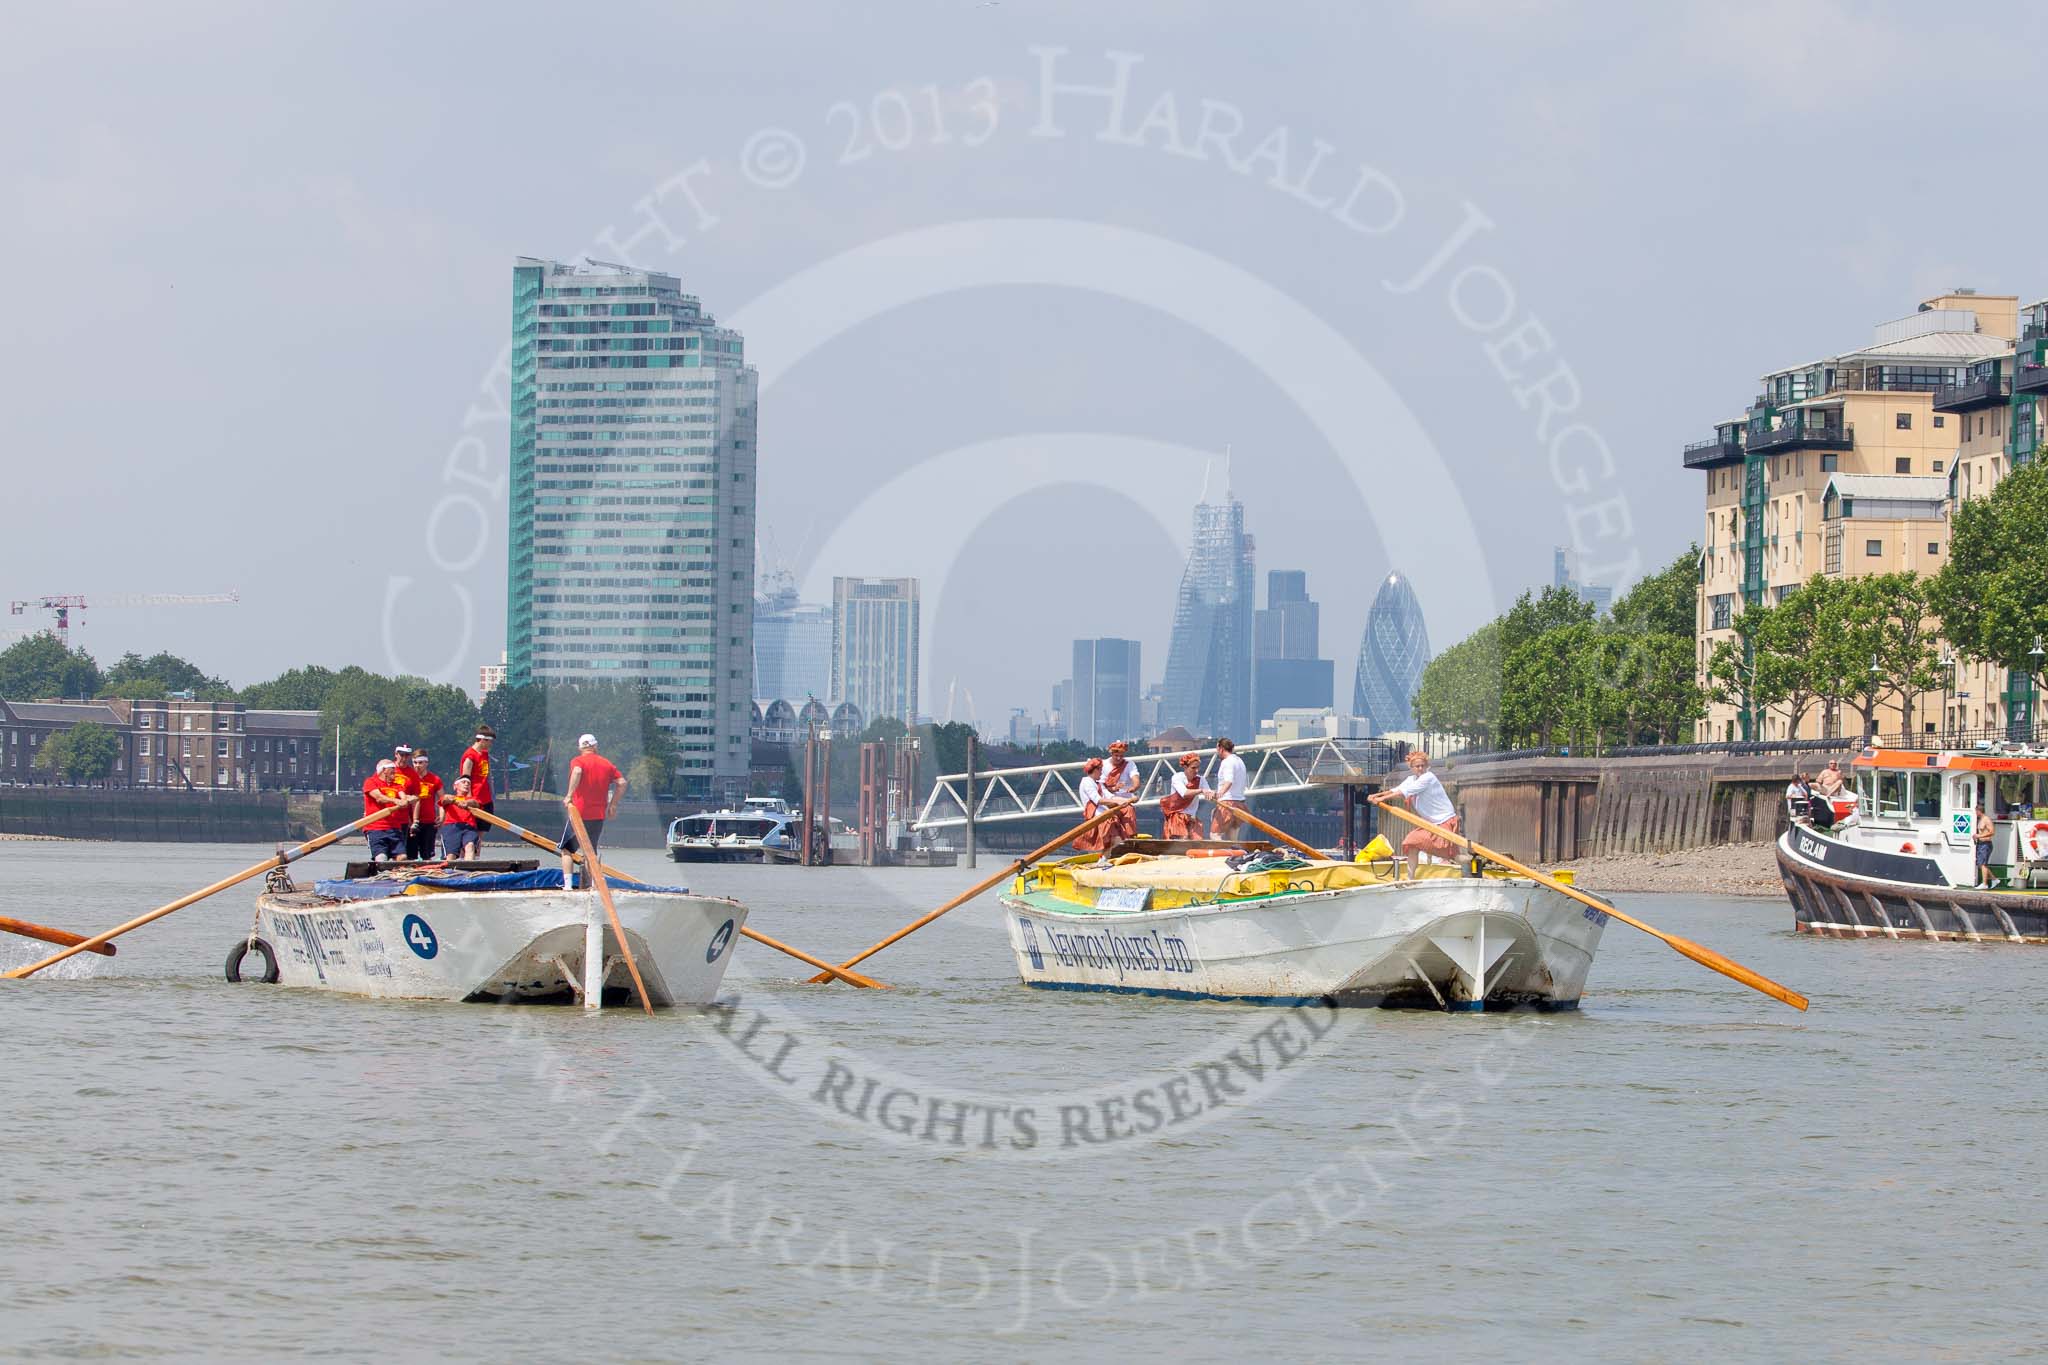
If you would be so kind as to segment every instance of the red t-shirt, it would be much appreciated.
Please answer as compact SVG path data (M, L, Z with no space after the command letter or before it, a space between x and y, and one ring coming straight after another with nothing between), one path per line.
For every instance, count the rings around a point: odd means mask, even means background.
M462 767L458 769L458 774L472 777L472 799L481 804L490 805L493 800L490 778L490 757L487 753L472 746L464 751L462 758Z
M373 793L397 796L404 794L385 776L373 773L364 782L362 787L365 808L363 814L368 815L381 810L385 812L384 817L365 826L365 830L383 830L401 828L409 818L401 807L388 807L373 799Z
M449 795L440 797L443 823L474 828L478 822L472 809L459 803L459 798Z
M594 753L580 755L570 763L572 798L578 813L586 820L607 818L610 785L623 779L619 770L603 756Z
M425 774L414 773L422 799L416 807L415 822L431 825L439 822L439 797L443 787L442 778L428 770Z

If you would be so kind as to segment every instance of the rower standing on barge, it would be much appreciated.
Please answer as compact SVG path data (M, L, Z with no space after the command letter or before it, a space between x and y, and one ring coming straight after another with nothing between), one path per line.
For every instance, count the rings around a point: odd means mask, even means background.
M471 796L475 804L487 813L496 813L490 775L491 771L490 751L495 735L493 727L484 723L477 728L471 744L460 757L459 776L470 779L472 785ZM484 832L483 827L479 826L476 833L476 841L479 851Z
M1395 800L1403 800L1412 806L1420 817L1453 833L1459 833L1460 825L1456 810L1438 778L1430 769L1429 755L1421 749L1414 749L1406 756L1411 775L1395 787L1369 795L1370 804L1382 805ZM1410 831L1402 841L1401 851L1411 868L1419 867L1424 855L1455 862L1458 850L1446 839L1429 831L1418 828Z
M1210 834L1211 839L1230 840L1238 837L1237 832L1244 822L1240 817L1247 794L1249 779L1245 763L1236 753L1233 739L1224 736L1217 741L1216 783L1213 795L1214 803Z
M430 769L429 754L423 749L415 749L412 756L412 769L418 786L412 821L408 831L407 857L415 861L433 860L439 853L439 829L443 780Z
M1105 849L1137 837L1136 802L1138 783L1135 767L1127 760L1128 743L1118 739L1108 744L1109 758L1103 770L1102 786L1106 804L1118 807L1118 813L1104 827L1103 844Z
M1202 784L1199 775L1200 755L1188 752L1181 757L1179 772L1173 777L1170 791L1161 798L1162 834L1165 839L1198 840L1202 837L1201 827L1190 812L1198 799L1206 798L1214 800L1216 793Z
M592 876L596 877L597 848L605 822L616 809L618 799L623 796L627 783L625 776L599 753L595 736L585 732L578 739L579 755L570 763L568 785L563 802L565 808L577 812L589 834L590 847L585 851ZM559 844L562 850L562 868L565 888L574 888L574 855L580 848L574 821L567 821Z

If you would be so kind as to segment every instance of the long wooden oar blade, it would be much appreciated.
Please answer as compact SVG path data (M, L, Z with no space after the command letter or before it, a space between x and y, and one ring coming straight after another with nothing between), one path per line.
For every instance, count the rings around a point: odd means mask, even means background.
M6 916L0 916L0 931L63 946L80 946L86 944L87 936ZM89 950L104 956L114 956L117 950L110 942L92 946Z
M1809 1001L1806 997L1747 968L1695 942L1674 934L1655 934L1676 951L1707 967L1801 1011L1809 1009Z
M651 1016L653 1012L651 1002L611 896L608 876L599 863L583 818L574 806L568 808L568 817L591 877L598 900L616 938L644 1011Z
M847 971L759 932L749 926L740 930L742 935L865 989L889 989L887 984L858 973ZM537 847L559 855L563 850L559 844L480 808L471 807L477 817L514 835ZM602 875L627 881L638 881L608 865L599 862L598 868Z
M9 979L23 979L83 951L93 950L119 936L259 875L307 856L388 815L390 808L381 808L350 824L326 833L295 848L281 852L245 870L99 934L67 947L62 951L35 963L8 971L0 976Z
M744 928L741 932L750 939L788 955L809 965L819 968L824 975L838 978L863 989L892 989L887 984L846 968L839 967L789 946L750 928Z
M1071 842L1082 834L1114 817L1121 807L1108 807L1053 840L1041 846L928 914L905 926L841 965L843 969L853 967L887 947L980 895L1039 859ZM808 979L810 984L820 984L833 979L827 972Z
M1688 939L1667 933L1580 890L1429 821L1402 806L1386 803L1380 808L1441 837L1472 854L1495 863L1614 918L1659 940L1700 964L1803 1012L1809 1008L1808 998Z

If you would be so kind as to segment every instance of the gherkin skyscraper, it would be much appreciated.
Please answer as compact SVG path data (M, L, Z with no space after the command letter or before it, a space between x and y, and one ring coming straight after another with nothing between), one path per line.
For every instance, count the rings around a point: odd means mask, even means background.
M1355 678L1353 712L1369 720L1374 735L1415 730L1412 701L1430 654L1425 624L1421 608L1407 580L1397 572L1390 574L1380 587L1368 615L1361 642Z

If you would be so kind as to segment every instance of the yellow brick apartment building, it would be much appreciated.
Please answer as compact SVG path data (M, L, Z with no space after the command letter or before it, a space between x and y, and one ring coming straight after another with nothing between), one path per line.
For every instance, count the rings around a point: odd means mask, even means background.
M1685 447L1683 465L1706 474L1706 507L1698 600L1698 677L1704 687L1707 663L1746 603L1774 604L1815 573L1844 578L1909 569L1930 576L1945 562L1949 513L1958 500L1986 496L2007 471L2034 458L2040 442L2042 400L2048 397L2048 299L2021 309L2018 296L1991 296L1960 289L1922 302L1914 313L1879 326L1865 348L1769 373L1743 415L1717 424L1715 437ZM1938 705L1916 705L1915 729L1980 729L2033 718L2035 679L2024 672L1951 660L1953 676ZM1794 737L1781 715L1747 714L1737 703L1710 703L1701 740L1804 738L1860 730L1860 717L1806 712ZM1897 733L1904 723L1897 707L1886 707L1876 717L1879 733Z

